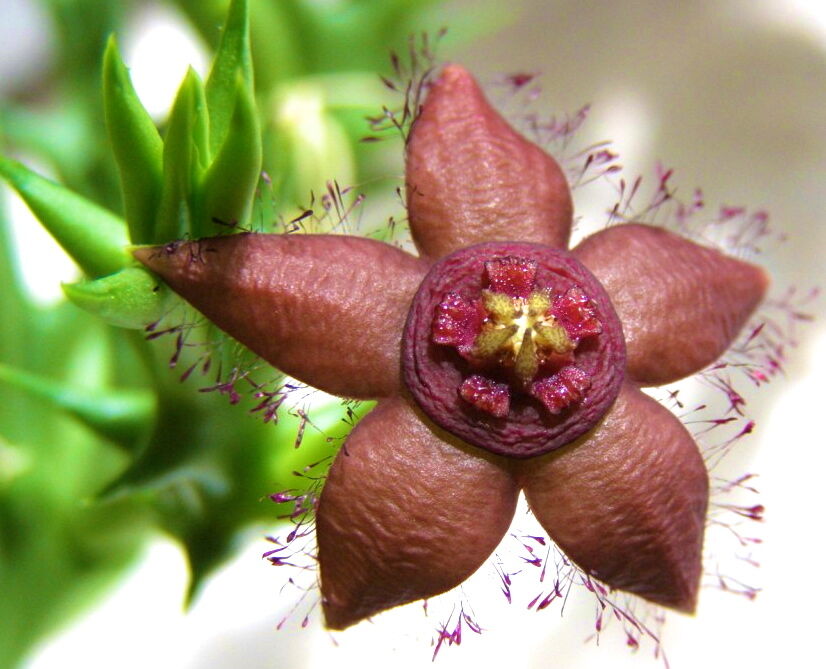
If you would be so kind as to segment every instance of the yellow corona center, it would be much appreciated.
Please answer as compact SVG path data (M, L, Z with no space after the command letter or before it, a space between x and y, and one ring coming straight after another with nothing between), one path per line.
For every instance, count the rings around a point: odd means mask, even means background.
M533 379L541 363L551 354L564 355L574 350L576 344L550 313L551 303L547 293L535 291L526 298L512 297L502 293L482 291L482 302L488 317L474 343L474 356L484 360L499 359L502 363L512 367L516 376L525 383Z

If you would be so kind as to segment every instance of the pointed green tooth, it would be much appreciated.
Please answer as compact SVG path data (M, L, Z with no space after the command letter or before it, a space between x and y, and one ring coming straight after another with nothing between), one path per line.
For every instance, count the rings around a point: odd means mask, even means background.
M149 324L158 321L168 309L174 295L164 282L145 269L131 266L119 272L96 280L62 285L63 290L69 300L79 307L95 315L111 325L132 329L142 329Z
M0 174L20 195L41 223L83 270L88 276L97 277L116 272L132 261L124 249L129 242L126 223L114 214L68 189L37 174L16 161L0 156Z

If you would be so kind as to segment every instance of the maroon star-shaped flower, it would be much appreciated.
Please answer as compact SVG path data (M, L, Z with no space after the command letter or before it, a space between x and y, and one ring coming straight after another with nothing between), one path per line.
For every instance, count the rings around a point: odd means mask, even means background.
M709 366L725 351L762 298L768 282L761 269L646 224L626 224L605 228L567 252L573 208L566 178L550 156L515 132L488 103L469 73L450 64L433 85L408 138L406 172L409 222L418 257L381 242L350 236L240 234L136 252L136 256L217 325L282 371L329 393L351 398L378 399L378 404L352 431L330 470L316 514L323 611L329 628L342 629L388 608L444 592L463 582L487 559L509 527L521 489L544 529L580 568L607 585L682 611L694 610L700 573L709 477L696 444L679 419L639 389L675 381Z

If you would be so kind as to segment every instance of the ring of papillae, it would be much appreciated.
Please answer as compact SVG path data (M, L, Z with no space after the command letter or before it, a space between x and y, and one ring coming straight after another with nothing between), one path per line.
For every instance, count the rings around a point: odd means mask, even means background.
M405 383L418 405L436 424L465 441L495 453L520 458L536 456L564 446L592 428L616 399L624 376L625 348L621 324L605 291L596 278L569 252L534 244L507 242L482 244L459 250L436 263L422 282L410 308L403 337L402 362Z

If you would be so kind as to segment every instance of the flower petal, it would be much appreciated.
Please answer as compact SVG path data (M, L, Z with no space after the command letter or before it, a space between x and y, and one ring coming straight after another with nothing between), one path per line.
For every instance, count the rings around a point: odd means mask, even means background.
M606 289L622 322L627 344L629 376L643 385L659 385L680 379L703 369L724 353L762 299L768 286L768 278L761 268L725 255L716 250L701 246L660 228L639 224L625 224L607 228L587 238L573 252L596 276Z
M328 235L283 235L239 234L134 251L137 258L158 274L177 292L219 327L279 369L311 385L332 394L361 398L385 396L400 390L400 337L408 307L427 268L424 262L392 246L364 238Z
M532 510L551 537L580 568L611 587L635 593L655 603L688 612L694 611L701 570L701 557L709 478L696 444L679 420L672 413L628 383L605 418L591 433L555 453L534 460L520 462L525 493Z
M320 500L317 523L322 602L327 625L333 629L343 629L390 607L443 593L464 581L488 558L510 525L519 490L505 467L507 461L468 447L428 422L405 398L384 399L356 426L332 466Z
M572 202L566 178L559 166L548 154L516 132L488 102L472 76L460 66L448 65L431 89L409 137L406 168L408 212L412 234L421 253L435 259L465 246L481 242L519 240L567 248L572 219Z

